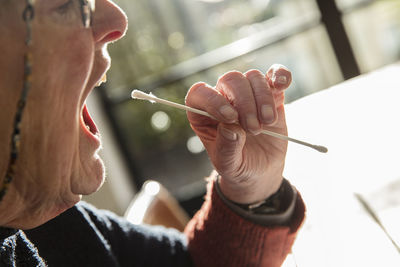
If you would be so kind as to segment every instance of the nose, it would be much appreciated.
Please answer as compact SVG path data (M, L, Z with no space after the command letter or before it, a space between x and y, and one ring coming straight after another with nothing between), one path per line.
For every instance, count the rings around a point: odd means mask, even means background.
M94 40L98 47L102 47L105 43L116 41L122 37L123 37L127 29L127 17L125 13L116 4L109 0L96 0L96 8L93 14L92 28L93 32Z

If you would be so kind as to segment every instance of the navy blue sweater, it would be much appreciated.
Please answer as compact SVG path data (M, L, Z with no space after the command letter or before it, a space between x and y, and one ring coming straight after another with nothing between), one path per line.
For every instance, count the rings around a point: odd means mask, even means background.
M89 266L103 267L126 266L142 266L146 267L157 266L169 267L193 266L187 248L187 239L183 234L175 230L148 226L134 225L108 211L99 210L86 203L82 202L52 220L37 228L26 231L0 228L0 266L44 266L69 267L78 266L82 267Z

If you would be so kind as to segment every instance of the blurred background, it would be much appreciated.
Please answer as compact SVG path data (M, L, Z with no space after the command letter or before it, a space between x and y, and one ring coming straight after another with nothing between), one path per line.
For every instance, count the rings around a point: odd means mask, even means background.
M108 74L108 83L96 90L91 97L89 105L103 136L103 155L107 168L107 181L101 191L85 199L102 208L108 208L122 215L137 190L149 179L158 180L173 194L190 215L200 207L205 190L203 178L210 174L212 167L199 140L190 129L185 112L156 104L129 99L131 90L136 88L176 102L183 103L186 92L194 82L201 81L214 85L219 76L230 70L244 71L254 68L266 72L270 65L277 63L285 64L293 73L293 83L287 92L286 99L287 103L394 62L400 60L400 0L186 0L114 0L128 14L129 28L125 38L108 47L114 64Z

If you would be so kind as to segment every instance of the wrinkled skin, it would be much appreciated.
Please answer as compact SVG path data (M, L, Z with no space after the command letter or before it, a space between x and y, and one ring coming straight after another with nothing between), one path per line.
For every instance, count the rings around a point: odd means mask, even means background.
M25 229L37 226L52 218L78 202L82 194L88 194L97 190L103 182L104 176L103 164L97 153L100 147L100 140L95 138L86 128L81 115L86 98L110 66L110 60L106 48L108 43L117 40L124 35L127 25L126 15L110 1L97 0L92 28L84 29L76 1L71 5L61 8L68 0L37 0L35 6L35 17L33 21L33 44L31 49L33 57L33 80L22 122L21 150L17 165L17 171L9 190L0 205L0 225ZM25 25L21 17L26 1L12 1L3 6L0 18L0 31L2 38L0 45L2 56L0 60L0 134L0 181L4 179L10 152L10 139L16 106L22 88L23 66L23 56L26 50L25 41Z
M195 84L189 91L186 98L186 104L206 111L217 119L218 121L192 113L187 113L192 127L204 144L213 164L221 177L219 181L222 193L229 199L235 202L243 204L254 203L265 199L277 191L282 181L282 175L287 147L287 142L260 133L261 129L268 130L282 134L287 136L284 108L284 90L291 84L291 73L284 67L280 65L273 65L269 70L266 75L257 70L251 70L245 73L234 71L227 73L220 77L215 87L202 83Z

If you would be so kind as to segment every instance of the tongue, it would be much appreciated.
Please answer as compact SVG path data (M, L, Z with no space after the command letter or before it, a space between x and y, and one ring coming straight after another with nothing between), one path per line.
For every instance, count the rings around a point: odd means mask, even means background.
M89 113L86 105L85 104L82 112L83 118L83 119L85 123L89 128L91 133L95 135L98 133L98 130L94 122Z

